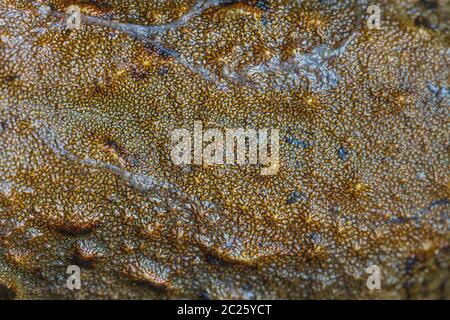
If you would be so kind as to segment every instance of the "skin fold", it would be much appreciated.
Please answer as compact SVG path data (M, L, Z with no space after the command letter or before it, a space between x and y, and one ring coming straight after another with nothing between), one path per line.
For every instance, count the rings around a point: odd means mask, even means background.
M449 201L449 8L445 1L377 1L381 11L380 29L368 29L367 1L158 1L154 0L48 1L0 0L0 299L88 299L393 299L450 298ZM280 131L280 163L276 175L262 176L258 165L174 165L170 157L172 131L183 127L191 131L196 120L206 128L272 128ZM67 30L65 12L68 5L79 5L82 15L82 29ZM366 268L377 265L381 273L381 290L368 290ZM66 284L70 264L81 267L81 289L69 290Z

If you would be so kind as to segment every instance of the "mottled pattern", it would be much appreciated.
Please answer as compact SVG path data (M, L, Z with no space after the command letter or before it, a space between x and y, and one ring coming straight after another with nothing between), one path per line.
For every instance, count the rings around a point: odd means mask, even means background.
M382 30L366 28L366 1L159 1L153 0L55 1L0 0L0 298L449 298L449 191L449 61L448 10L443 1L378 1L382 11ZM280 168L276 176L260 176L258 166L174 166L170 159L171 133L175 128L191 128L197 119L207 128L280 128ZM79 4L88 17L82 30L66 30L63 13L68 4ZM73 263L82 267L82 289L74 292L66 289L66 268ZM374 263L382 269L382 290L367 290L365 269ZM51 13L38 10L43 3L51 6Z

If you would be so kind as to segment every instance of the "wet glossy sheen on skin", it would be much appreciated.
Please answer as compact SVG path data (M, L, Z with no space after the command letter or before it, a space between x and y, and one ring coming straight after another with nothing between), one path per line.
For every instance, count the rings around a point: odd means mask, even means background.
M169 24L191 12L196 1L157 1L107 0L89 4L85 1L48 1L54 12L62 12L70 4L79 4L84 13L103 21L103 26L90 25L81 30L65 30L64 21L56 14L43 14L38 10L43 1L0 0L0 298L422 298L449 298L449 73L448 33L443 23L449 19L442 1L381 1L383 30L368 30L364 22L365 6L343 1L333 5L308 1L249 1L245 3L217 2L174 27L155 32L150 27L145 37L134 34L137 26ZM171 131L184 127L191 130L197 119L207 128L280 128L280 170L276 176L261 176L256 166L174 166L170 159ZM82 267L82 290L72 292L66 288L66 268L73 263ZM382 270L382 291L367 290L365 268L375 264ZM112 20L123 24L119 32Z

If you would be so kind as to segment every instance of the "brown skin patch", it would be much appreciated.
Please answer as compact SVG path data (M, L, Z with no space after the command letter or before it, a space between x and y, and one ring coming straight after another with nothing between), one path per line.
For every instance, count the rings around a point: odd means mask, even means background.
M368 30L363 23L358 29L356 19L365 8L339 1L333 8L315 1L303 1L301 5L289 1L249 2L212 7L182 25L144 39L111 27L88 25L82 30L64 30L64 19L54 15L41 16L36 5L24 0L1 0L0 20L4 21L0 46L0 240L4 250L0 256L0 290L7 297L14 295L3 284L16 283L20 298L233 298L449 298L448 212L449 208L448 143L448 32L440 27L445 11L441 2L429 9L416 1L382 1L384 30ZM171 133L178 128L192 129L194 121L201 121L204 128L280 128L280 168L275 176L261 176L258 166L175 166L170 159ZM90 15L107 20L146 25L172 23L191 10L196 1L104 1L94 4L80 1ZM59 280L74 261L82 267L83 289L69 292ZM368 291L366 268L374 263L382 269L382 290ZM414 22L418 12L437 28L425 28ZM64 12L67 1L49 1L57 12Z

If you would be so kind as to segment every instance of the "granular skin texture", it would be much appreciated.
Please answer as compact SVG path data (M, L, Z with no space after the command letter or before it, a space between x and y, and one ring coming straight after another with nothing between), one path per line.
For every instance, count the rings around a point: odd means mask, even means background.
M367 28L367 1L202 1L165 1L145 0L63 1L0 0L0 299L165 299L169 298L244 299L388 299L450 298L449 205L449 63L448 4L443 1L377 1L381 9L381 29ZM277 175L263 176L256 165L173 165L170 156L172 131L180 127L192 130L194 121L201 121L204 128L278 128L280 132L280 163ZM71 4L79 5L85 19L80 30L66 30L64 11ZM66 285L68 265L81 266L81 290L69 290ZM366 268L376 264L381 270L381 290L368 290Z

